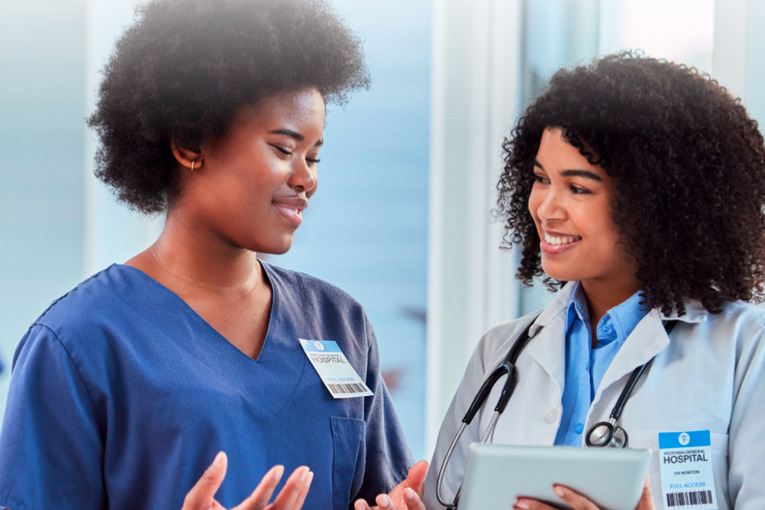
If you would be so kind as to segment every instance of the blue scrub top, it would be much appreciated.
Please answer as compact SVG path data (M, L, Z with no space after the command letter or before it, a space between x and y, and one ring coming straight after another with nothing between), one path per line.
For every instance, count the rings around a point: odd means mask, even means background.
M362 307L346 293L318 279L262 263L274 292L267 336L258 360L249 358L219 334L175 294L135 268L116 264L90 278L52 305L28 331L15 353L10 391L0 441L0 504L15 510L46 508L67 509L181 509L184 497L220 450L228 452L228 474L215 498L226 507L235 506L248 496L272 464L284 464L287 474L300 465L307 465L316 473L304 508L346 509L356 497L372 498L402 480L413 460L379 372L376 338ZM338 400L333 399L302 350L298 339L335 340L375 396Z

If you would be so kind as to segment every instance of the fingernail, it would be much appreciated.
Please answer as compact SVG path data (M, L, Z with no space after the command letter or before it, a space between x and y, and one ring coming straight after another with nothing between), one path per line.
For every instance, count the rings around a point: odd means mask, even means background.
M314 477L314 473L311 471L309 471L308 475L305 481L305 483L306 487L310 487L311 484Z
M216 454L216 455L214 459L213 466L216 467L220 466L224 459L225 455L226 454L222 451L221 451Z
M380 508L388 508L391 504L390 498L386 495L382 495L378 498L377 502Z
M404 492L405 498L409 500L414 500L416 495L415 491L413 489L409 488L406 488Z
M528 504L526 502L522 501L518 501L515 505L515 508L523 510L527 510L530 508Z
M559 496L560 497L564 497L566 493L564 489L563 488L559 486L555 486L554 489L555 494Z
M310 472L310 468L303 466L305 467L301 467L301 472L299 476L299 481L301 482L305 482Z
M278 483L283 475L284 471L284 466L282 465L277 465L273 467L271 471L272 471L271 475L273 480L277 483Z

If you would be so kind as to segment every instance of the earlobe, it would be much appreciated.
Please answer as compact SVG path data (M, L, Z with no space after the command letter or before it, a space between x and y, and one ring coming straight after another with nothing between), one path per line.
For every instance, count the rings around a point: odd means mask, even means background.
M188 168L192 171L200 169L203 165L204 159L201 153L192 150L179 147L174 140L170 140L171 150L176 161L184 167Z

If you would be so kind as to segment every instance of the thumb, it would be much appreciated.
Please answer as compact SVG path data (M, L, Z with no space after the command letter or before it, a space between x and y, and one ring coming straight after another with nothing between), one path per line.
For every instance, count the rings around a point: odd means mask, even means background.
M213 462L207 469L191 490L187 493L182 510L207 510L213 507L214 496L221 484L225 476L227 468L227 458L225 453L221 451L216 456Z
M650 480L648 476L646 476L643 491L636 510L655 510L650 484Z
M424 483L428 468L428 461L422 460L413 465L410 469L404 482L407 487L411 488L421 496L423 495Z

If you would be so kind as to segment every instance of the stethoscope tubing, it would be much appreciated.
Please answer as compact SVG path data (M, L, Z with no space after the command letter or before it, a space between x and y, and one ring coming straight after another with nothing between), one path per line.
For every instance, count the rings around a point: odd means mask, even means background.
M536 317L523 331L510 350L503 361L490 375L481 386L468 409L456 434L448 448L437 477L436 497L441 505L448 508L456 508L461 491L461 484L452 503L446 502L441 495L444 476L446 472L445 468L448 464L459 440L467 427L488 398L489 394L496 383L502 376L507 375L506 380L489 424L480 441L482 443L486 443L493 433L499 418L508 403L517 383L517 376L515 363L520 354L532 337L529 333Z

